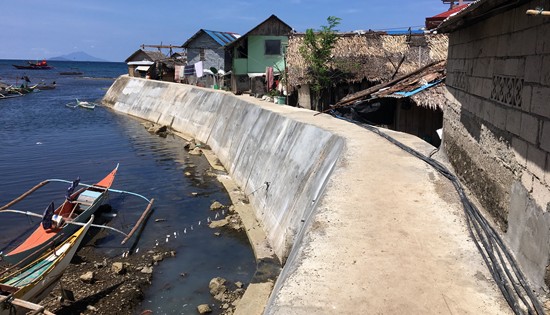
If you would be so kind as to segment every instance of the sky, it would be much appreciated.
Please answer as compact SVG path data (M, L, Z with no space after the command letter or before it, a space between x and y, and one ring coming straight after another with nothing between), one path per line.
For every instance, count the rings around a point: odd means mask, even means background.
M423 26L425 18L445 11L450 7L439 0L292 0L264 1L240 0L233 1L209 0L181 1L169 0L47 0L4 0L0 17L0 59L41 60L80 51L108 61L122 62L144 44L182 45L185 41L201 29L232 32L244 34L274 14L298 32L304 32L307 28L318 29L327 24L327 17L336 16L342 20L336 30L343 32L358 30L383 30L412 27L417 29Z

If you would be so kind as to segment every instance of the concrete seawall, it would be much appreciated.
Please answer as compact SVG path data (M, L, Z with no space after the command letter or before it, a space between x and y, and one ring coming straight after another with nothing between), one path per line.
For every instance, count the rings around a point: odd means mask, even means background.
M116 111L122 112L164 125L169 125L173 129L190 135L210 146L232 177L246 194L251 194L249 198L256 215L265 227L269 241L279 259L284 262L290 251L296 235L303 223L304 218L310 216L317 203L329 176L344 146L343 139L323 129L307 124L301 123L288 117L254 105L227 93L213 93L212 91L185 85L124 77L120 77L107 93L103 101L113 106Z
M255 216L262 224L268 240L284 267L267 302L264 295L265 314L348 314L369 313L392 314L507 314L511 313L468 233L462 206L451 183L425 164L377 135L359 127L326 115L313 116L311 111L261 102L254 98L178 84L124 77L117 79L102 101L117 111L169 126L178 131L192 136L209 145L234 180L249 197ZM427 155L434 148L414 136L385 130L399 141ZM241 311L242 314L258 314L262 311Z

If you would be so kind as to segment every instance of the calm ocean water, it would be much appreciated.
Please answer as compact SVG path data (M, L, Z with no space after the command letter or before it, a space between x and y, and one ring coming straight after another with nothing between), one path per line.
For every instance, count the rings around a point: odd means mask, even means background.
M166 260L156 267L151 288L146 293L145 300L136 311L151 309L156 314L196 314L196 304L216 303L209 293L208 284L211 278L220 276L232 281L249 282L256 270L253 253L244 234L224 233L218 238L206 224L207 218L214 219L215 213L209 210L210 204L216 200L227 205L231 201L222 185L208 173L209 165L203 157L189 156L183 149L184 141L175 137L162 138L148 133L139 121L99 106L94 110L74 109L64 106L76 99L99 102L115 78L127 71L125 63L81 62L48 62L56 68L49 70L16 70L11 64L25 64L20 60L0 60L0 82L20 85L25 74L34 83L55 81L58 88L0 101L0 205L5 204L45 179L58 178L71 180L79 176L83 183L92 183L102 178L120 162L120 166L113 188L135 192L156 200L153 213L137 246L141 252L157 245L173 249L178 253L176 258ZM109 202L117 215L109 224L114 227L128 231L146 206L145 202L136 198L111 193ZM37 225L39 221L21 215L0 214L2 233L0 240L0 251L4 251L19 241ZM52 199L56 205L62 202L66 184L50 183L12 208L41 213ZM120 255L125 249L119 245L122 238L110 232L108 237L101 239L98 245L105 254L112 256ZM63 71L73 71L77 69L84 74L77 76L59 75ZM184 172L190 172L192 176L186 177Z

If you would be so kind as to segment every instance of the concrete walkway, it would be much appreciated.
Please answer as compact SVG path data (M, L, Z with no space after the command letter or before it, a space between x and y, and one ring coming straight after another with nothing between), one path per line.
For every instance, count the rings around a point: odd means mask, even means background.
M283 107L275 110L296 119L331 131L346 139L346 149L330 179L328 186L315 215L306 222L303 244L294 248L275 287L265 313L274 314L513 314L493 280L477 249L469 236L462 205L452 184L424 162L407 153L376 134L354 125L323 115L313 116L311 112L286 114ZM427 143L410 135L384 130L398 140L427 155L434 149Z
M257 232L265 229L246 227L249 235L259 235L250 242L255 246L268 239L272 244L254 252L259 257L270 257L274 252L285 258L290 248L290 254L267 302L271 285L268 281L253 293L255 286L249 286L246 293L256 305L242 309L241 314L308 314L508 314L512 311L504 300L469 235L462 206L453 185L429 166L376 134L347 122L325 115L314 116L314 112L267 103L249 96L237 97L223 92L148 80L120 78L108 92L104 100L118 111L170 126L209 144L240 187L248 194L266 182L271 182L269 190L250 199L254 214L268 232L267 238ZM414 136L385 130L400 141L427 155L434 148Z

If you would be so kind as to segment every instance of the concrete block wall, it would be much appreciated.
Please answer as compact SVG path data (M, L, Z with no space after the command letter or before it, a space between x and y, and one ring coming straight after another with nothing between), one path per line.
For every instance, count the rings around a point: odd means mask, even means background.
M252 104L229 93L204 89L193 86L133 78L122 76L114 83L104 97L103 102L119 111L157 123L171 126L174 130L188 134L209 145L235 181L249 197L258 219L263 223L270 242L279 259L285 261L306 218L314 211L330 175L344 147L343 139L323 129L297 121L275 110L279 105L265 103L265 107ZM287 111L301 111L289 107Z
M531 281L541 288L549 285L545 282L546 268L549 264L550 230L550 61L550 19L539 16L529 16L524 13L541 5L536 1L530 1L523 5L488 18L450 33L447 75L448 98L452 101L444 116L444 143L445 149L458 174L493 217L501 228L523 269Z

